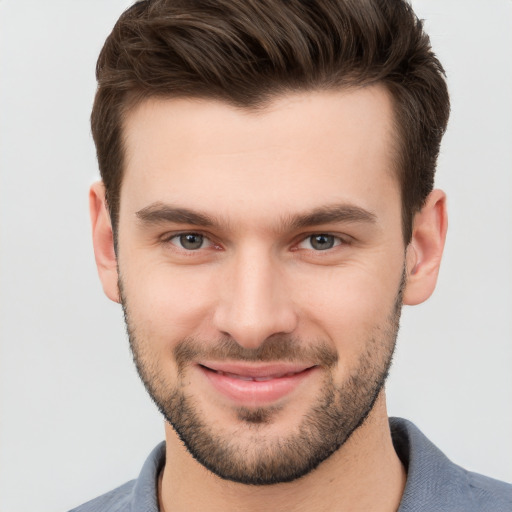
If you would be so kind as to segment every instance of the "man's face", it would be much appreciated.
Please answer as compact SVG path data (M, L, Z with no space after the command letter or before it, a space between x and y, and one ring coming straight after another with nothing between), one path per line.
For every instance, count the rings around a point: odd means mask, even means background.
M391 101L381 88L371 87L352 91L305 93L281 97L259 112L240 111L223 103L203 100L149 100L136 107L126 119L126 165L121 192L118 249L119 282L135 361L148 391L194 457L219 476L244 483L261 484L289 481L309 472L341 446L370 412L384 382L393 351L398 326L405 263L399 186L394 169Z

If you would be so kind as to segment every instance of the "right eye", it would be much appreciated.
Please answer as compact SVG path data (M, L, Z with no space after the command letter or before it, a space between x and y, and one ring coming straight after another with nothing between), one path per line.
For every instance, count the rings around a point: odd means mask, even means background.
M183 233L172 236L169 240L169 242L178 247L185 250L190 251L194 251L208 247L213 245L209 239L198 233L188 232L190 233Z

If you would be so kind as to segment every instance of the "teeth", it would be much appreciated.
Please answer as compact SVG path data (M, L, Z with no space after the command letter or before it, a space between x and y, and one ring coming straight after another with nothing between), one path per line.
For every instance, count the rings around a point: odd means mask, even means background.
M226 374L230 377L240 379L238 380L248 381L252 381L253 379L253 378L248 376L244 376L232 374Z
M262 382L272 380L277 378L288 377L295 375L297 373L292 372L280 375L269 376L259 377L253 377L240 375L221 371L217 369L216 373L233 378L245 381L249 381Z

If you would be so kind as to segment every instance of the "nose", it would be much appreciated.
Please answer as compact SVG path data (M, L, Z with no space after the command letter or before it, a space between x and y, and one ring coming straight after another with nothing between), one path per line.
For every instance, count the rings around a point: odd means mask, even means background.
M297 316L291 295L286 287L283 270L278 262L273 261L267 251L250 249L233 258L222 276L224 278L219 291L219 299L214 316L214 323L217 330L224 335L228 335L240 345L246 348L258 348L266 339L275 334L288 334L294 331L297 325Z

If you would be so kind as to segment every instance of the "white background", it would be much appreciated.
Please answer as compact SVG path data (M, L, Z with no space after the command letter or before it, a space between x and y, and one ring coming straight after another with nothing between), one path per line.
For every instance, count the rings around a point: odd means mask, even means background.
M163 437L163 423L137 378L128 349L120 308L104 298L96 276L88 226L87 189L98 174L88 120L95 87L94 70L96 57L116 18L128 4L128 0L0 0L0 233L1 237L0 456L0 512L39 512L65 510L135 477L151 448ZM420 16L425 18L435 49L447 69L452 97L452 116L440 159L437 184L449 194L450 230L437 292L426 305L405 309L397 354L388 389L390 413L412 419L450 458L469 469L512 482L512 182L512 2L508 0L426 0L413 2Z

